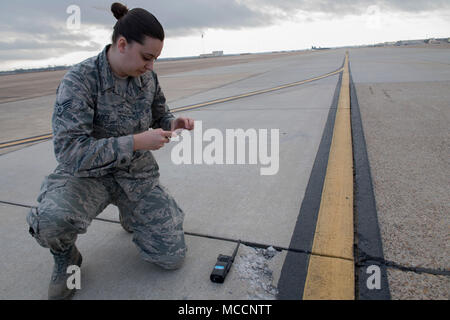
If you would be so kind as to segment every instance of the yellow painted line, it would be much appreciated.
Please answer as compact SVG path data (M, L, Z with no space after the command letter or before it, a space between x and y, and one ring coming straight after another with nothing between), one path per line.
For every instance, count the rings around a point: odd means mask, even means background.
M39 136L37 137L27 138L19 140L9 142L1 143L0 145L0 149L10 147L17 145L28 143L30 143L42 140L49 139L52 137L52 134L47 134L45 135Z
M303 84L314 81L337 74L343 71L343 68L337 70L317 77L296 82L272 88L260 90L229 97L205 102L197 104L184 107L175 108L170 111L173 113L193 109L234 100L255 95L274 91ZM10 147L21 144L29 143L37 141L51 138L53 134L46 134L48 135L13 141L0 144L0 149Z
M349 78L348 63L348 52L346 54L336 117L325 179L322 194L312 251L319 254L338 256L346 259L333 258L311 255L302 299L309 300L354 300L354 268L353 245L353 165L350 114Z

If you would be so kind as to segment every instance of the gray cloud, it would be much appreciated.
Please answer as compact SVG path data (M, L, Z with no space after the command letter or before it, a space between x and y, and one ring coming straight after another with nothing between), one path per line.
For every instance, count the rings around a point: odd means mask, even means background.
M0 15L0 58L3 62L11 60L38 60L61 56L68 53L78 51L96 51L101 49L101 45L92 41L89 34L76 33L69 31L66 25L66 21L69 15L66 11L67 7L74 1L54 1L44 0L40 2L17 0L5 4Z
M277 22L279 18L292 16L300 10L310 12L322 12L336 15L359 14L365 12L370 5L376 4L388 10L410 12L419 12L438 9L450 9L450 1L446 0L388 0L269 0L164 0L144 1L136 0L132 1L123 1L129 8L142 7L153 13L160 20L169 36L176 36L203 29L210 28L238 29L245 27L253 27L273 24ZM0 15L0 22L1 30L13 30L17 32L44 33L55 35L64 31L66 21L69 14L65 12L69 5L75 4L81 8L81 17L82 23L98 25L112 29L116 21L109 9L113 1L95 0L42 0L37 2L26 0L17 0L4 3Z
M325 13L333 17L360 14L366 12L368 7L375 4L384 10L415 13L433 10L450 10L450 0L411 0L407 1L401 0L290 0L190 0L132 0L123 1L129 8L142 7L153 13L160 21L164 27L168 37L180 36L197 33L208 28L238 29L252 27L274 25L282 19L289 19L300 11L311 13ZM75 34L68 31L65 23L69 15L66 10L70 4L78 5L81 10L81 23L110 29L112 34L112 28L116 21L110 10L110 6L113 1L95 0L42 0L38 1L20 0L2 3L2 10L0 14L0 57L6 60L13 51L22 50L15 58L24 57L27 51L31 53L36 49L48 48L48 51L42 50L39 57L51 57L55 52L59 54L68 53L74 50L99 50L100 44L93 43L87 34ZM90 42L82 48L78 44L83 41ZM29 59L39 58L30 54Z

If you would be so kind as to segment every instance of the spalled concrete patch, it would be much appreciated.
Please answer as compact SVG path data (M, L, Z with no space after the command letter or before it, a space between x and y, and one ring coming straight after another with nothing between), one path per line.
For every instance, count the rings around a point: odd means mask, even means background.
M274 274L273 267L281 258L277 251L272 247L268 247L267 249L255 248L241 245L240 251L235 263L235 270L237 278L246 283L247 289L247 299L254 300L264 299L265 300L275 300L278 291L274 282Z

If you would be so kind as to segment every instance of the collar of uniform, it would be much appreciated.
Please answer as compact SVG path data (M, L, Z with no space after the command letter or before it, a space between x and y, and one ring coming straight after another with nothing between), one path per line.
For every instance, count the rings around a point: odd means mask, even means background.
M108 61L107 56L107 52L110 46L108 43L99 55L99 66L100 76L102 91L104 91L110 88L113 88L115 83L111 68Z
M102 90L104 91L110 88L114 88L115 84L115 80L112 71L111 67L107 58L107 52L111 44L108 44L99 55L99 61L100 77L102 85ZM140 77L133 77L134 83L141 89L149 79L140 79L143 77L139 76Z

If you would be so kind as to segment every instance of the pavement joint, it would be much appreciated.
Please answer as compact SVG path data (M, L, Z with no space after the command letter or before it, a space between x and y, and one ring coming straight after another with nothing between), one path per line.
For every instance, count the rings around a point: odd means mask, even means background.
M371 256L360 250L359 251L361 258L356 261L356 266L361 267L368 266L370 261L379 263L380 264L407 272L415 272L420 274L424 273L428 274L450 276L450 270L433 269L414 266L410 266L404 265L378 257ZM244 245L256 248L265 248L272 247L278 251L288 251L316 256L352 261L354 260L346 257L344 257L319 253L297 248L288 248L274 245L257 243L238 239L227 238L204 234L190 232L186 231L186 235L225 241L236 243L240 241ZM10 205L28 208L36 208L38 207L16 203L0 200L0 203ZM121 223L118 221L96 217L94 220L117 224Z
M346 257L339 256L319 253L307 250L296 248L288 248L275 245L258 243L239 239L235 239L216 236L185 231L186 235L225 241L232 242L236 243L239 242L247 246L266 249L266 248L271 247L278 251L288 251L316 256L353 261L353 260ZM3 204L28 208L38 208L35 206L27 205L6 201L0 200L0 204ZM96 217L92 220L95 220L109 223L120 224L120 221Z
M385 266L389 268L394 268L402 271L409 272L414 272L420 274L424 274L422 273L436 275L450 276L450 270L434 269L430 268L426 268L415 266L410 266L404 265L382 258L370 255L361 250L358 250L359 254L359 257L363 257L357 260L355 265L359 267L363 267L373 265L376 261L377 265L381 265Z

